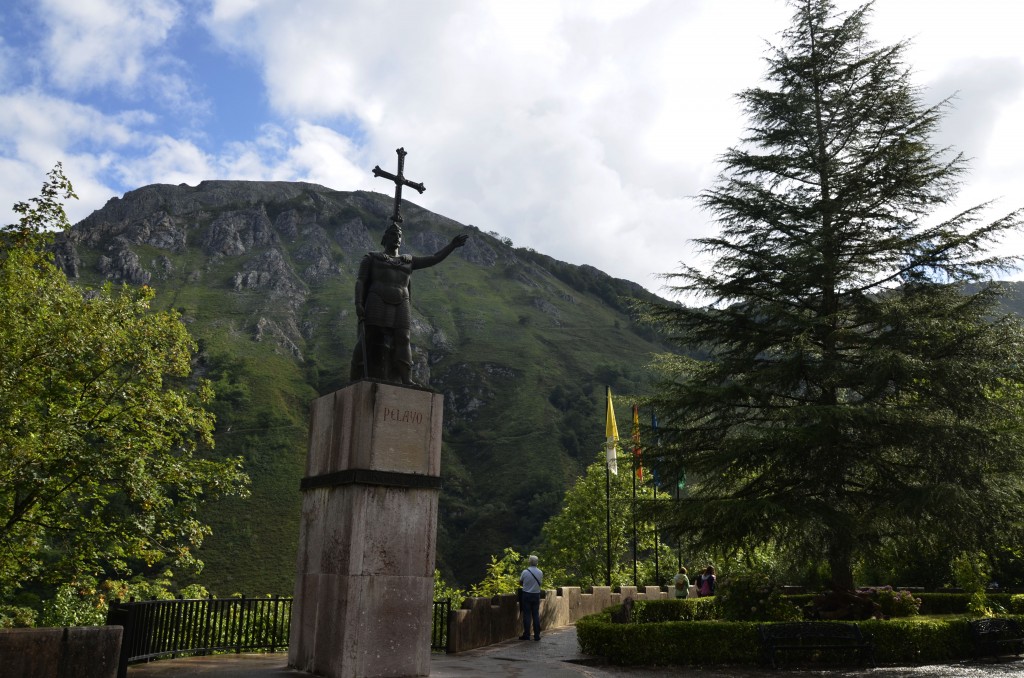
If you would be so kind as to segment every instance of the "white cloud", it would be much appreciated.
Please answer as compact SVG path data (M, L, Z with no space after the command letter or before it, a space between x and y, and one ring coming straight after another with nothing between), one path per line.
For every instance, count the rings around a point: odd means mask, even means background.
M127 142L131 135L130 131L114 119L99 113L92 108L34 91L12 94L0 95L0 139L11 152L23 158L29 158L47 146L62 148L77 140L85 139L97 143L118 145Z
M124 184L131 186L141 186L153 183L177 184L182 183L195 184L205 179L219 179L232 177L220 176L215 163L204 151L191 142L166 136L149 139L144 154L129 158L124 158L119 164L121 179Z
M144 2L129 0L39 0L38 14L49 29L45 53L54 83L68 91L82 91L109 85L130 89L135 87L143 77L151 59L151 52L161 46L182 14L180 4L172 0L148 0Z
M0 223L10 223L15 219L9 208L16 202L37 195L46 173L58 162L63 162L66 175L71 179L81 200L67 205L69 218L76 222L101 205L116 193L100 177L111 170L121 149L138 138L130 123L148 119L144 114L132 111L118 116L105 116L92 108L33 91L0 95L0 146L3 150L3 163L0 168Z
M629 3L392 3L385 12L368 11L367 3L306 2L297 11L289 2L269 0L258 5L214 4L207 19L210 29L228 48L248 53L265 72L269 101L283 116L328 125L339 120L360 145L333 144L334 153L320 155L320 171L303 175L324 184L339 175L351 182L337 187L390 191L382 182L374 183L358 168L393 163L393 149L402 144L410 152L407 175L428 185L427 194L410 199L456 219L508 235L516 242L577 263L593 263L615 275L655 286L649 272L673 271L684 254L682 242L704 229L704 221L685 198L700 191L707 165L736 136L708 134L726 118L739 119L731 100L702 100L700 69L686 67L707 58L703 51L715 39L689 27L684 19L707 14L710 21L729 19L718 3L633 2ZM748 12L736 40L714 49L722 53L738 44L754 44L751 71L759 70L758 19L777 16L781 3L769 3L767 12ZM295 169L316 148L302 143L288 161ZM344 168L339 174L327 169L333 162ZM652 251L641 252L644 241L653 243ZM664 247L667 236L680 247Z
M679 260L694 261L688 239L710 234L712 226L690 198L711 185L717 171L715 159L741 136L745 124L733 95L761 81L765 48L789 22L792 9L782 0L603 0L523 0L519 2L323 0L158 0L148 3L107 0L42 0L51 42L42 53L20 49L12 82L36 82L32 62L48 54L65 96L9 93L0 100L0 176L18 175L0 184L0 207L34 194L47 168L62 158L74 183L100 192L107 183L118 187L88 206L96 209L110 196L151 182L176 183L218 178L312 181L342 190L366 189L390 194L393 187L369 174L374 164L393 170L397 146L408 149L407 176L428 186L423 196L407 191L407 200L572 263L586 263L657 289L654 274L676 270ZM1008 209L1020 201L1023 103L1024 49L1015 34L1015 4L977 0L968 14L938 5L922 14L915 0L878 0L870 31L882 43L913 36L908 58L922 87L962 89L960 108L950 113L943 138L977 157L962 200L963 205L1006 194ZM217 48L261 74L272 113L256 133L225 141L181 125L180 117L205 112L193 94L211 86L181 52L178 37L206 29L216 42L203 58L217 59ZM111 101L130 101L133 108L118 110ZM857 0L839 0L840 7L853 8ZM32 175L27 195L22 175Z
M942 132L938 139L942 143L955 146L971 157L979 157L993 150L992 146L1005 147L1006 134L996 136L996 122L1008 118L1009 108L1020 101L1024 86L1024 61L1004 57L962 60L953 63L949 69L930 85L931 92L938 96L954 96L942 126Z

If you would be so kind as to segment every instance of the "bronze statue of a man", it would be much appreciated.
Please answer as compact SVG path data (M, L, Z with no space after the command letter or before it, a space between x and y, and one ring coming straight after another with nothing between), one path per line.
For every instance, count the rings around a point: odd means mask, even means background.
M360 264L355 286L355 304L359 325L359 339L354 352L350 370L351 380L357 380L366 377L408 385L413 383L411 379L412 355L410 339L411 316L410 291L411 274L415 270L436 265L466 243L468 235L460 234L441 250L430 256L399 255L398 250L402 243L402 231L398 222L392 221L382 237L383 252L366 253Z

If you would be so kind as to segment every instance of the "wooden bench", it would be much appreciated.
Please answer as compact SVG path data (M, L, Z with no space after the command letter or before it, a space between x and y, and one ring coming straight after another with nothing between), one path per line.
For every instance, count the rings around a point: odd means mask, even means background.
M833 622L809 621L760 624L758 630L764 659L774 668L778 667L778 655L783 654L788 656L799 655L811 660L820 659L827 656L844 655L855 655L862 664L865 659L874 667L874 645L870 640L863 638L858 624Z
M1018 623L1014 619L1000 618L985 618L970 621L969 626L974 648L974 654L976 658L989 657L996 657L1009 654L1014 654L1019 656L1024 648L1024 635Z

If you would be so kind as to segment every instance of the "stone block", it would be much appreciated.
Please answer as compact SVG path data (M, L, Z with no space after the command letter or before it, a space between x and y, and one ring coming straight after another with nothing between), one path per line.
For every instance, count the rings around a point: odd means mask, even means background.
M421 614L422 598L432 596L433 580L422 577L356 576L324 575L320 588L313 651L307 656L289 655L289 664L300 669L334 678L389 677L429 675L431 616Z
M328 517L328 499L330 494L329 489L320 487L307 490L302 494L302 513L300 519L300 538L297 560L297 573L317 573L322 571L322 565L325 530L329 524Z
M417 489L359 485L354 484L333 488L329 491L321 524L319 562L309 564L310 570L329 574L352 575L433 576L434 557L436 545L437 491L432 489ZM312 558L318 547L308 546L304 550Z
M643 593L644 599L649 600L657 600L666 597L660 586L644 586Z
M368 381L360 381L346 388L313 401L310 413L309 452L307 456L306 475L311 477L346 469L367 469L435 476L440 475L441 430L443 423L443 396L436 392Z
M320 586L323 575L316 573L298 573L296 581L295 597L293 601L288 654L290 666L308 669L312 667L313 655L315 648L315 632L317 627L318 607L322 599Z
M36 628L28 629L0 629L0 674L5 678L116 678L123 629L119 626L96 626L91 627Z

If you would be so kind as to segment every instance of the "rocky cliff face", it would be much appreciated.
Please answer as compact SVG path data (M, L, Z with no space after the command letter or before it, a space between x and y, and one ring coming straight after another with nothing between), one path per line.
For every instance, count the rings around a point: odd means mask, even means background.
M351 279L362 254L378 249L379 233L390 214L390 198L379 194L337 192L315 184L279 182L205 181L196 186L151 185L114 199L74 227L56 246L57 261L71 279L93 274L116 283L176 285L175 281L259 294L262 308L247 318L244 330L256 341L269 341L283 353L301 359L304 334L315 334L320 318L304 313L310 288ZM556 294L553 276L518 256L511 247L478 232L457 255L472 266L502 270L519 284ZM449 219L406 204L403 209L406 215L404 252L427 255L443 248L456 231L466 228ZM450 353L453 345L443 329L433 326L427 313L414 317L416 377L429 383L431 366ZM558 309L540 295L530 302L558 324ZM91 271L83 271L80 250L98 253Z
M104 281L156 287L156 306L180 311L200 346L199 365L217 384L217 454L243 454L253 476L254 496L246 505L214 509L215 535L206 543L204 582L222 590L289 593L299 512L297 486L304 470L306 406L313 397L345 386L357 331L353 308L354 278L361 257L378 246L392 208L392 197L373 193L336 191L309 183L207 181L195 186L152 185L113 199L61 237L54 247L57 261L69 277L89 286ZM416 272L413 278L414 379L445 393L445 442L439 564L455 581L478 581L490 556L511 545L525 551L536 538L544 519L555 510L565 489L599 448L604 426L602 396L608 378L618 390L638 388L640 369L657 347L633 331L621 298L645 293L633 283L614 280L594 269L567 265L406 202L403 252L419 255L440 251L456 233L469 231L470 241L441 265ZM240 539L246 544L247 559L234 554Z

